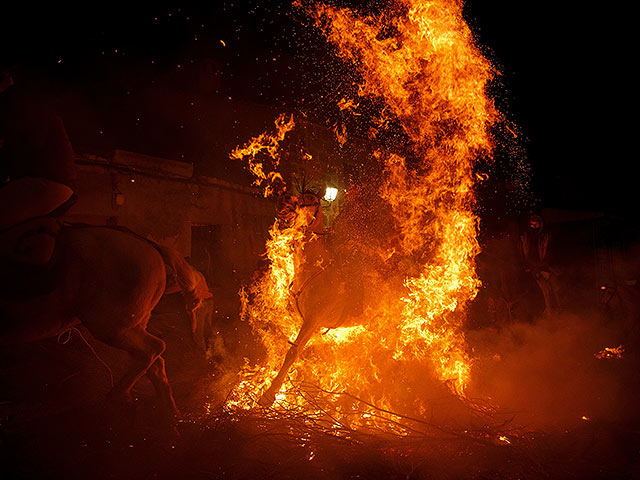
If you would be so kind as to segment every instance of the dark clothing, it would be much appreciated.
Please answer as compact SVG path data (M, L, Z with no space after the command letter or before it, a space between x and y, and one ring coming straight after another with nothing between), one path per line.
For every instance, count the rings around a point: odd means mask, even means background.
M547 252L549 241L549 235L540 229L529 229L521 238L524 260L528 267L535 271L536 271L548 268L549 262Z
M550 312L554 309L560 307L559 292L559 286L555 270L550 264L549 251L548 251L550 235L541 228L530 228L521 238L521 245L525 263L526 270L531 272L537 283L544 297L546 311Z
M23 177L32 177L48 179L75 188L74 152L60 117L41 103L35 100L25 92L14 86L9 88L0 95L0 184Z

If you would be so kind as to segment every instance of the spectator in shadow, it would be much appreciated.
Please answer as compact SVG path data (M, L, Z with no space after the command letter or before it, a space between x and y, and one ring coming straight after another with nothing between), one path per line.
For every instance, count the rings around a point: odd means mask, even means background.
M548 315L556 311L560 308L559 293L559 284L557 276L557 270L551 265L549 253L549 244L552 236L544 229L544 221L540 215L530 215L528 227L524 233L520 238L521 242L520 244L525 266L525 271L529 273L533 276L543 295L545 304L545 314Z

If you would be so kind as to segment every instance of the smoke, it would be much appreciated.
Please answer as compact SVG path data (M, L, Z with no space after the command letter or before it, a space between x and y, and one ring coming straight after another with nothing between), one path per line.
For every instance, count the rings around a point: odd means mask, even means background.
M484 330L469 333L468 339L477 357L473 371L473 382L469 390L470 395L486 398L504 412L513 416L516 423L530 428L550 430L572 428L583 422L612 422L631 421L637 414L635 407L640 389L633 379L637 368L636 343L626 336L619 325L605 323L604 318L598 314L584 315L563 313L547 316L532 324L517 323L500 330ZM594 356L605 347L615 347L624 344L623 358L598 359Z

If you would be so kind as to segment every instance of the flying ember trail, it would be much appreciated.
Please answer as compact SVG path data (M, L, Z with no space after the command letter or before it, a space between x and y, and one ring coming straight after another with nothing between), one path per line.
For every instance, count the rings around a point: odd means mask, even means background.
M424 414L430 407L418 393L431 381L447 386L450 392L463 396L472 372L462 327L467 303L474 298L480 285L475 272L478 220L474 212L475 160L492 156L491 127L500 117L485 89L495 72L476 46L472 34L462 15L462 2L455 0L399 0L379 16L362 16L348 9L316 4L309 13L338 56L353 64L361 79L358 91L361 100L343 100L351 105L364 101L383 103L384 124L400 126L410 145L405 156L382 145L370 159L384 168L377 196L391 213L394 233L376 245L351 245L348 252L359 251L365 260L358 274L365 293L362 310L348 309L359 320L336 324L321 318L315 323L331 329L323 332L319 330L293 364L276 396L276 405L317 413L331 411L332 418L353 425L378 425L385 410ZM244 315L267 348L267 360L257 367L247 364L240 383L231 396L228 404L249 409L271 384L302 324L308 321L291 298L303 292L290 290L319 240L308 232L315 219L301 214L288 222L276 220L267 243L268 271L243 293ZM333 279L324 257L319 256L316 276L326 276L325 283L335 283L336 293L327 297L337 304L341 297L340 289L351 284L337 273ZM253 155L250 168L260 179L264 174ZM395 269L375 268L391 264L391 258L400 259ZM306 261L298 252L306 250Z

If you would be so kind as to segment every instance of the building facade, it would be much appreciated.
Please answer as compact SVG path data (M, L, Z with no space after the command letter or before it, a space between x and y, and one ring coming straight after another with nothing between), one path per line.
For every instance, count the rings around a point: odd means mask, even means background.
M81 155L76 158L78 200L65 218L68 222L127 227L135 232L160 244L175 248L183 255L190 258L194 266L204 273L210 286L237 287L252 275L263 251L269 228L274 220L274 202L262 198L256 190L209 177L194 177L191 164L119 150L107 155Z

